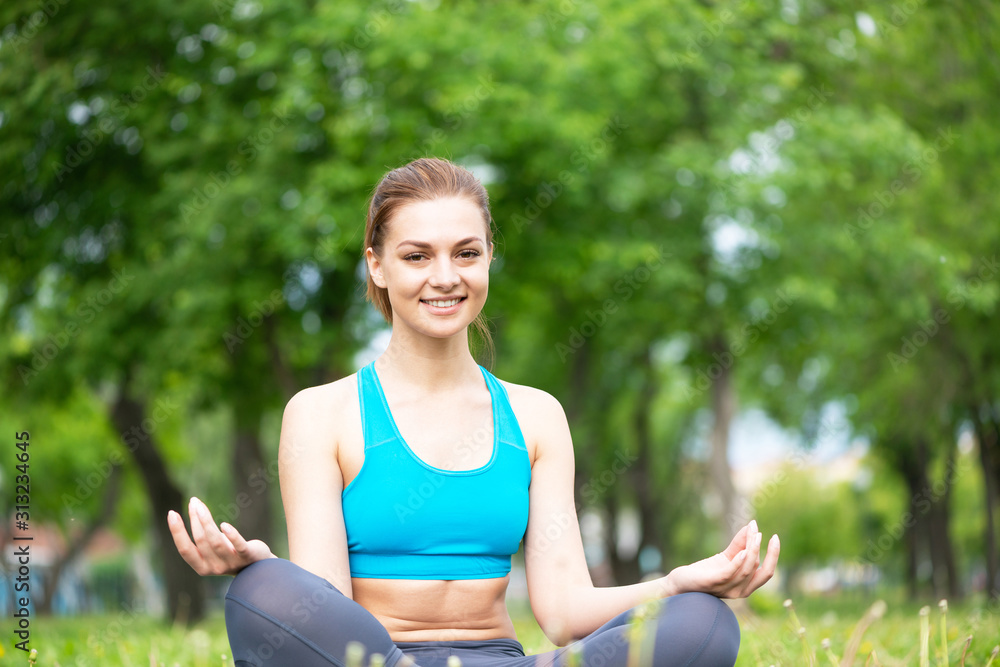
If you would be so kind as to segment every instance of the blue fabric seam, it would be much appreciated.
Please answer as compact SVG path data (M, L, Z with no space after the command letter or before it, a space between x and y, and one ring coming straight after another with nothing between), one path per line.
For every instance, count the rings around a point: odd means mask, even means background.
M406 450L405 458L440 478L470 477L498 470L498 466L521 468L514 472L519 476L523 474L530 490L531 475L530 462L526 457L527 449L522 432L510 404L507 390L488 370L479 366L491 399L491 413L493 425L493 450L489 462L478 468L456 471L440 469L426 463L407 445L393 417L373 362L358 371L358 388L366 456L358 473L342 491L342 501L349 499L352 489L360 486L367 490L371 483L364 471L377 463L369 458L375 447L399 441L400 445L382 451L383 455L394 457ZM363 553L351 553L351 549L360 550L360 545L349 540L349 557L352 567L351 575L363 578L432 579L488 579L508 576L511 571L511 554L490 554L485 571L458 574L454 571L436 573L398 573L393 577L380 570L369 571L377 565L366 561L368 568L358 562ZM417 554L405 553L401 554L386 554L408 559L414 558ZM525 530L518 538L514 553L519 548L527 529L525 525ZM381 442L372 444L376 438L382 438ZM366 409L374 410L373 414L366 414ZM503 450L505 445L511 446L511 450ZM511 460L502 460L500 456L506 456ZM392 567L388 564L377 567Z
M683 667L689 667L695 659L699 658L709 644L719 620L720 610L716 608L715 616L711 627L705 638L693 656L687 661Z
M313 642L278 620L266 612L246 601L233 595L227 593L226 599L238 604L257 614L297 639L304 645L316 652L319 656L329 661L337 667L346 667L344 663L331 655L318 646Z
M496 394L489 381L484 377L491 399L491 409L493 425L493 447L490 460L484 465L474 469L455 471L442 469L429 464L419 457L410 447L401 433L390 409L379 378L372 362L372 373L376 390L382 404L386 418L399 442L408 453L418 464L435 473L447 476L468 476L481 474L490 471L499 457L500 441L500 435L498 425L500 408Z
M502 393L509 413L509 419L505 420L508 425L510 439L505 439L504 442L520 450L527 452L527 445L510 401L509 394L501 381L484 368L480 366L485 376L491 379L488 383L492 382Z
M362 426L363 444L363 449L367 449L368 438L365 414L363 379L364 371L368 369L363 369L357 373L357 386Z

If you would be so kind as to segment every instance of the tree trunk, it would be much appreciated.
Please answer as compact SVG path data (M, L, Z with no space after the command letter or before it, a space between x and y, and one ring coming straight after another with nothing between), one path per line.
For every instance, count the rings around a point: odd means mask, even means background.
M147 418L144 404L127 396L128 385L126 381L111 409L111 420L136 464L144 483L151 508L151 519L158 549L162 556L164 579L167 595L169 617L173 622L188 623L197 621L204 617L204 592L201 578L179 555L173 542L166 519L168 511L172 509L180 512L186 523L188 518L184 496L168 475L166 465L153 437L157 426L156 420Z
M907 528L905 533L906 553L906 586L908 599L912 602L918 601L919 595L919 583L918 579L920 535L921 523L917 522ZM917 517L914 508L915 503L912 494L908 510L912 516Z
M571 427L577 426L585 413L587 378L587 359L588 347L585 343L570 360L570 373L573 379L568 388L567 398L564 405L567 420ZM574 480L574 497L577 514L580 515L587 499L584 494L585 489L591 484L593 471L587 464L594 459L592 437L585 440L574 440L575 469Z
M286 400L291 398L300 389L292 371L281 352L278 342L278 336L275 322L276 318L266 317L264 321L264 339L275 380L281 388Z
M116 508L120 489L121 466L113 465L107 481L101 508L97 517L86 527L84 531L71 540L65 554L55 561L48 573L48 583L43 589L37 607L39 615L47 615L51 614L54 597L63 573L68 565L74 561L86 548L99 530L110 521Z
M934 577L941 582L939 588L950 600L957 601L962 600L963 594L950 529L950 504L957 450L953 444L949 444L946 457L945 476L942 482L943 490L941 494L933 493L933 503L929 512L930 538L930 545L932 552L937 552L936 562L941 565L941 572ZM941 487L936 483L932 488L936 490Z
M915 466L912 471L912 478L914 485L911 489L914 498L918 499L920 516L918 523L923 524L923 535L926 539L926 545L932 565L931 578L933 593L937 600L947 596L946 557L940 541L948 536L941 533L940 526L936 520L937 512L935 506L937 502L933 495L928 473L929 464L927 442L921 438L915 441L914 446L915 456L913 460Z
M977 440L984 483L984 502L986 518L984 529L984 535L987 579L986 592L991 599L1000 599L1000 579L998 575L1000 564L998 557L995 510L1000 502L997 479L993 474L997 464L995 460L999 439L997 433L979 418L979 411L973 407L971 411Z
M639 551L648 546L654 547L660 551L661 557L665 554L665 545L664 534L670 532L662 530L662 492L658 489L652 464L652 439L650 413L657 386L649 347L636 366L643 377L635 405L633 416L633 426L635 430L636 458L628 468L627 473L635 492L641 532ZM641 565L637 563L641 577L642 573Z
M607 525L607 531L605 535L605 543L614 580L614 585L626 585L637 582L640 576L638 560L638 551L632 557L622 558L618 550L619 515L621 508L614 491L610 490L606 496L605 504L608 518Z
M732 364L726 365L719 364L722 373L714 381L711 388L712 392L713 423L711 431L711 444L709 468L711 482L720 502L721 516L720 524L723 532L723 540L727 545L731 537L740 529L740 520L737 510L738 498L732 479L732 474L728 459L728 446L731 424L736 412L736 399L732 376ZM712 346L712 351L721 355L726 352L722 339L716 339Z
M613 580L612 585L620 585L622 581L619 575L620 563L617 551L617 503L610 493L603 498L603 508L604 530L603 534L605 555L608 562Z
M893 462L906 483L909 500L907 511L912 520L911 524L906 529L905 538L907 549L907 585L909 598L914 601L919 598L921 589L919 574L919 568L924 549L928 544L930 533L927 516L928 510L926 460L918 443L911 444L904 439L892 440L894 452Z
M273 497L278 484L278 468L276 460L266 461L260 435L261 415L270 404L269 392L236 391L232 405L234 430L230 456L230 468L233 481L233 499L215 519L233 524L242 535L248 538L259 539L275 549ZM287 402L298 390L297 381L279 345L275 317L265 317L262 324L264 352L270 362L274 382ZM246 373L256 365L254 352L248 344L237 349L230 358L232 376L237 383L253 382L253 376Z
M273 489L277 487L278 473L276 462L265 461L258 431L253 425L237 423L232 450L232 470L234 477L234 499L232 516L224 519L235 526L246 539L259 539L269 545L273 545L273 515L271 499Z
M953 546L951 541L947 507L937 503L931 509L928 516L930 529L930 545L934 570L935 595L938 599L945 598L954 601L960 601L964 595L958 577L957 566Z
M925 546L932 565L931 583L935 597L961 599L962 593L950 530L949 504L955 452L952 444L948 456L947 476L942 485L931 485L929 474L929 448L926 439L918 438L909 448L904 443L897 453L897 465L906 482L910 498L909 512L913 522L912 531L916 539L906 541L911 550L909 567L915 571L910 576L916 578L916 569L919 565L921 545ZM911 595L917 589L911 586ZM941 494L936 493L936 489L942 489Z

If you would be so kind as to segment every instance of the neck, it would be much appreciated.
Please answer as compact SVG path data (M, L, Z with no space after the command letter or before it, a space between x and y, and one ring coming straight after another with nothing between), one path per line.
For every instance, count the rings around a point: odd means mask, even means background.
M426 392L441 391L461 386L470 379L474 381L480 377L478 366L469 348L467 331L448 338L433 338L415 334L402 328L394 328L386 351L375 360L375 367L380 377L402 382Z

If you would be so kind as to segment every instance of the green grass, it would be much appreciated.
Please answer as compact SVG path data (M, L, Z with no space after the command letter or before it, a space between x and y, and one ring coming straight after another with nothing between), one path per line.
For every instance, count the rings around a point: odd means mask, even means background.
M878 604L872 597L849 597L801 599L787 609L781 600L755 594L749 615L741 618L743 640L737 667L798 666L864 665L936 667L982 667L990 662L1000 641L1000 606L973 599L942 612L937 603L911 604L896 595L885 595ZM852 643L855 635L854 660L844 661ZM1000 659L996 659L990 667L1000 667ZM927 617L921 617L921 608L927 608ZM926 649L922 652L922 640L926 635ZM948 649L946 654L941 651L943 644Z
M220 612L191 628L167 625L159 619L124 613L95 616L36 618L32 620L30 646L38 651L37 659L33 664L37 667L160 667L177 665L181 667L233 667L223 618ZM0 665L27 666L30 662L23 652L12 647L13 639L4 636Z
M36 667L232 667L223 619L218 612L193 628L166 625L155 619L123 613L115 615L33 619L31 647L37 649ZM1000 605L987 605L981 600L972 600L960 605L952 605L945 616L935 603L925 618L928 650L925 663L921 655L921 605L909 604L895 596L887 596L885 615L873 619L859 643L852 665L894 667L961 667L967 637L973 637L964 660L964 667L985 667L1000 639ZM820 647L826 637L839 666L853 635L875 598L849 597L798 599L793 610L785 609L782 600L756 593L749 608L741 611L742 643L737 667L810 667L831 667L831 656ZM548 650L554 646L545 639L527 608L511 608L518 636L529 655ZM29 660L22 651L14 649L9 635L0 649L0 665L29 666ZM947 663L940 652L943 616L948 650ZM805 631L801 637L795 630L791 611ZM1000 667L999 657L989 667Z

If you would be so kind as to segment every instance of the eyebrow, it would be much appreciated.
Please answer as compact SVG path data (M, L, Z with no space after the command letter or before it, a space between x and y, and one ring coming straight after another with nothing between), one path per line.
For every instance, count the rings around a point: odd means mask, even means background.
M410 240L404 240L397 245L397 249L405 245L411 245L420 248L428 249L432 248L431 244L422 241ZM485 245L485 241L480 237L476 236L471 236L455 243L454 246L459 246L468 244L477 241Z

